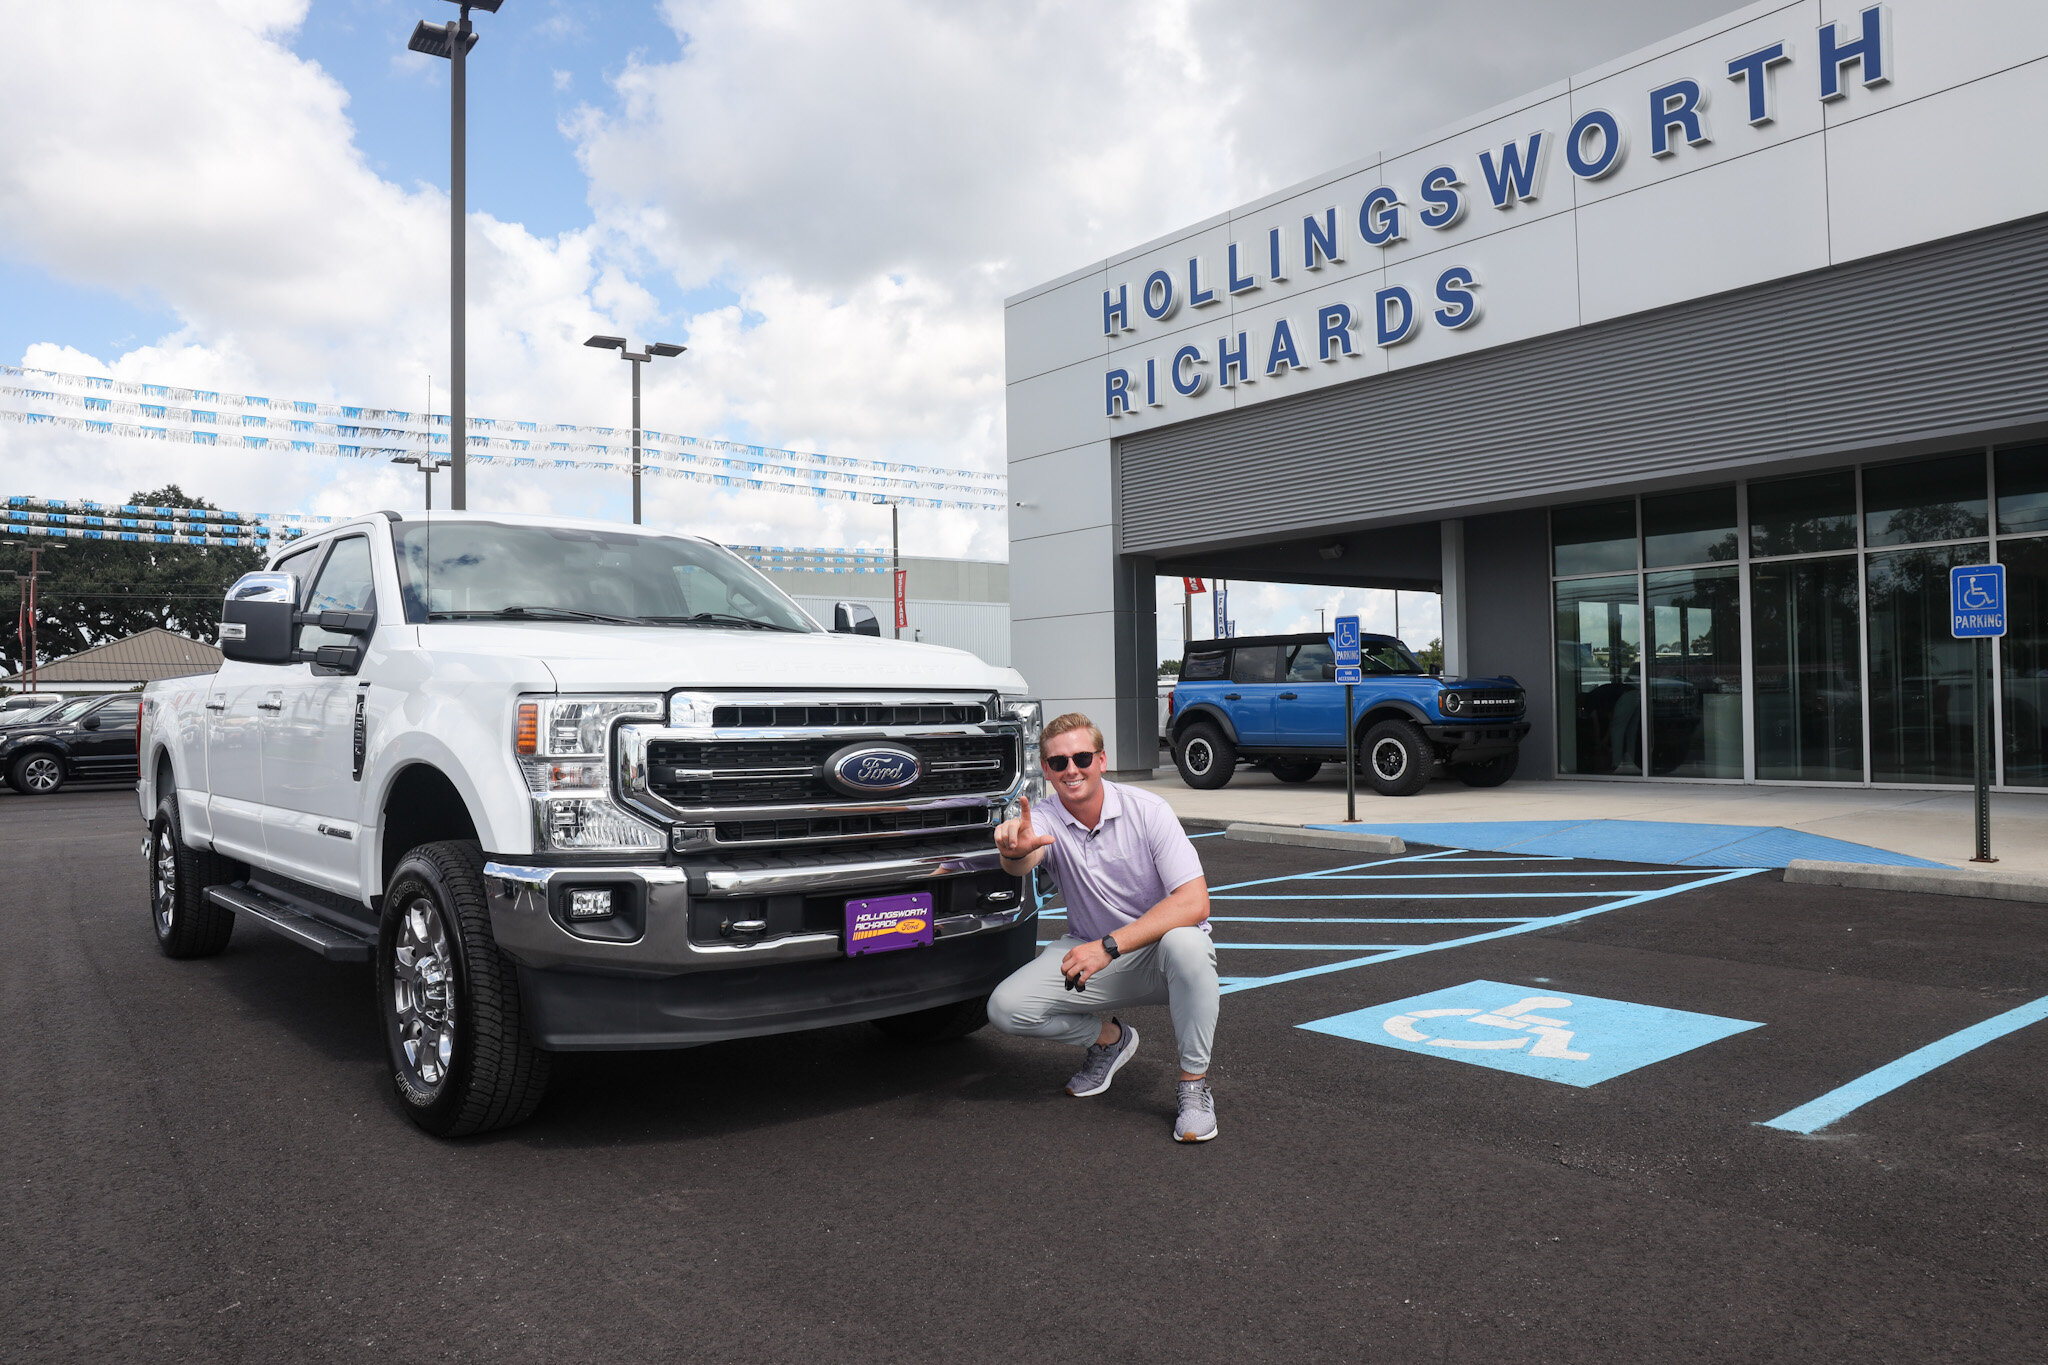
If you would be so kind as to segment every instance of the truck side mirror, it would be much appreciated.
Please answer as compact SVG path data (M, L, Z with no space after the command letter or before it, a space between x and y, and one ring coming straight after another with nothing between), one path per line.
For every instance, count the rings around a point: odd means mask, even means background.
M96 714L85 718L81 723L81 727L86 730L98 730L101 726L100 719Z
M834 609L834 632L879 637L880 633L878 618L870 608L860 603L842 601L836 603Z
M1441 663L1433 663L1428 666L1428 674L1433 677L1441 677L1443 671Z
M294 575L277 572L252 572L237 580L226 595L218 634L222 655L231 660L263 664L286 664L292 662L297 586Z
M1331 682L1335 680L1336 674L1336 667L1333 663L1322 665L1321 675L1322 681Z

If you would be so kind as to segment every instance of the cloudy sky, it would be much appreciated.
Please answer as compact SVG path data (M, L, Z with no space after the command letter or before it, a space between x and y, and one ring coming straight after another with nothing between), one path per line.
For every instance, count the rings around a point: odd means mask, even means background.
M1007 294L1674 33L1732 8L1731 0L1364 0L975 3L970 0L507 0L500 15L482 14L470 78L469 371L471 414L626 426L628 385L619 359L579 345L593 331L687 343L688 354L647 370L647 426L833 453L1000 470L1003 463L1002 300ZM0 0L0 359L51 370L400 409L447 403L447 63L404 50L414 22L453 14L445 0ZM169 480L235 510L334 513L418 503L419 476L387 465L165 445L0 423L6 492L111 499ZM648 521L748 543L885 545L887 517L869 507L651 479ZM625 517L622 477L474 468L470 506ZM1006 558L1001 514L917 509L903 517L908 552ZM1241 632L1313 625L1323 594L1243 586L1234 612ZM1427 639L1434 598L1403 599L1404 633ZM1177 635L1178 582L1161 585L1162 635ZM1391 626L1385 593L1344 602Z

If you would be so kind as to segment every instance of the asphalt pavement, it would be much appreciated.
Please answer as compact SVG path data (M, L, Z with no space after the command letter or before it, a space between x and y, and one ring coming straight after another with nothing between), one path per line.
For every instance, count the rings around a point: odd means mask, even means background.
M539 1116L511 1132L446 1144L417 1133L391 1099L366 968L328 963L246 924L220 958L179 964L158 956L149 931L133 795L79 787L42 800L0 794L0 1007L9 1045L0 1056L0 1342L20 1360L1121 1360L2014 1362L2048 1358L2043 1202L2048 1022L2005 1031L1803 1133L1766 1126L1962 1032L2048 997L2048 906L1783 884L1779 874L1414 850L1400 859L1202 838L1226 994L1213 1074L1221 1137L1198 1147L1169 1141L1175 1063L1164 1009L1134 1014L1146 1043L1105 1096L1075 1101L1059 1092L1079 1053L988 1032L943 1048L898 1048L865 1025L667 1053L563 1056Z

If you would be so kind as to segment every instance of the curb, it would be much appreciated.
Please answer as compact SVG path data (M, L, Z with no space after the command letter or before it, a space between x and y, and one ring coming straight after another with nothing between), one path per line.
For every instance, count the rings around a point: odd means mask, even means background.
M1360 832L1316 830L1293 826L1250 823L1232 823L1225 828L1225 838L1241 841L1288 845L1382 854L1403 854L1407 844L1398 836Z
M1791 860L1784 871L1784 881L1790 883L1915 892L1920 893L2048 903L2048 876L2019 873L1977 872L1937 868L1900 867L1814 860Z

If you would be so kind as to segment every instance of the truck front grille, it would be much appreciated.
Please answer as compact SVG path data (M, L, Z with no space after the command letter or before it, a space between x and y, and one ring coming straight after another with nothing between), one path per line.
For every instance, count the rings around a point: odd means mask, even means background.
M861 703L793 704L766 703L757 705L733 704L713 708L713 728L822 729L980 724L987 720L986 707L978 703Z
M841 803L848 797L825 781L824 761L849 742L840 735L787 739L735 740L661 740L648 744L646 781L651 792L679 810L705 806ZM907 738L890 742L916 751L924 770L917 782L887 795L889 801L1003 792L1016 780L1017 744L1007 735Z

